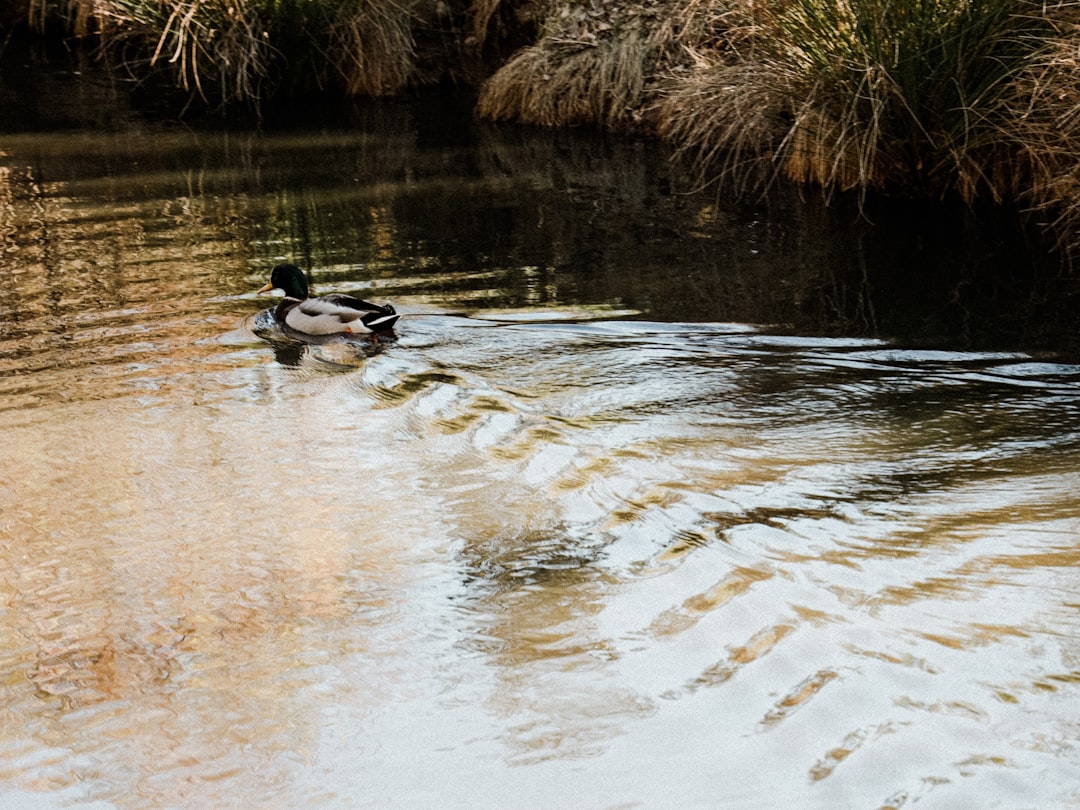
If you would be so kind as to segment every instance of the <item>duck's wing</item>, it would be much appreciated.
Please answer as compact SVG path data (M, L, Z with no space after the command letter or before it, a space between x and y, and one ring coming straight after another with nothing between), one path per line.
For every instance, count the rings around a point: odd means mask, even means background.
M371 312L390 315L396 313L391 305L380 305L343 294L330 294L316 299L308 299L303 303L322 302L331 305L361 312Z
M349 332L383 331L391 329L399 317L391 305L382 306L346 295L334 294L300 301L289 313L285 320L289 326L310 334L328 334L338 332Z
M330 294L321 299L356 314L363 327L369 331L381 331L391 329L400 317L391 304L381 305L343 294Z

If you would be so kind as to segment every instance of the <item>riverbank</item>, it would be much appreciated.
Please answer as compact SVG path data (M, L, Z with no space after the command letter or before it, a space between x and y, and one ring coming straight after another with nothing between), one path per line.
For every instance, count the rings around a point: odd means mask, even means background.
M721 181L739 188L756 187L783 178L833 194L847 192L909 198L1016 206L1034 215L1049 240L1067 257L1080 248L1080 64L1074 46L1080 35L1075 4L990 1L797 0L757 3L746 0L653 0L629 4L616 0L591 0L585 4L563 5L546 18L539 41L518 52L483 85L477 112L496 120L517 120L546 125L588 125L641 129L664 138L696 159L704 182Z
M587 126L659 136L695 159L702 183L720 182L739 189L756 188L779 179L821 189L827 195L851 193L1014 207L1036 220L1049 246L1067 259L1080 249L1080 64L1075 54L1080 17L1071 3L851 0L798 0L782 3L730 0L594 0L573 3L530 0L440 0L436 3L321 0L307 3L221 0L191 5L115 0L104 2L29 0L8 8L7 25L87 42L102 56L138 79L163 75L183 92L186 104L204 107L266 105L309 94L392 96L420 86L444 83L478 88L477 114L485 119L551 126Z

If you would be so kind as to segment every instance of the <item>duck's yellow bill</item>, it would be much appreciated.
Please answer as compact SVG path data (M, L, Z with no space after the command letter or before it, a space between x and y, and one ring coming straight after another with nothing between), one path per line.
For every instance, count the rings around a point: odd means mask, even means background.
M263 293L268 292L274 289L273 284L268 282L264 287L260 288L257 292L259 294Z

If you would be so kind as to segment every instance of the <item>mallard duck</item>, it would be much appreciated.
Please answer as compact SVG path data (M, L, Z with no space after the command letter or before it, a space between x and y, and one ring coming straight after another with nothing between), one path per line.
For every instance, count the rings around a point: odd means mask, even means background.
M284 290L285 297L274 310L274 316L277 321L298 332L310 335L327 335L341 333L376 333L390 331L400 317L391 305L379 305L343 294L334 294L310 298L307 280L302 270L294 264L284 263L276 266L272 272L270 282L257 292L262 293L275 289Z

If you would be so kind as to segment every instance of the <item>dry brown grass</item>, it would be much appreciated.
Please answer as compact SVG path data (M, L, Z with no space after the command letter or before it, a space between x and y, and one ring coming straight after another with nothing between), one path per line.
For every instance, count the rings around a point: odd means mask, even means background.
M1046 228L1054 235L1058 248L1073 258L1080 254L1080 48L1080 9L1075 8L1065 10L1055 21L1055 36L1047 44L1038 61L1034 62L1017 82L1017 91L1011 99L1010 113L1015 125L1015 147L1024 153L1032 170L1022 190L1023 198L1036 208L1044 219Z
M675 42L674 28L663 13L666 4L657 2L629 5L606 0L592 0L584 4L565 4L557 7L546 20L544 33L535 44L520 51L483 85L477 107L478 115L495 120L514 120L547 126L598 125L618 130L640 125L649 82L657 75L657 68Z
M353 5L343 4L336 7L328 28L328 52L334 56L328 60L339 76L346 95L384 96L398 93L408 82L414 67L414 43L412 33L413 16L410 3L381 0L361 0Z
M514 120L545 125L597 124L620 129L631 123L632 112L640 105L645 78L641 66L645 44L642 34L636 32L595 45L570 42L523 50L487 82L478 104L478 114L494 120Z
M658 132L697 159L703 176L744 186L779 176L820 186L828 193L853 189L932 198L954 196L969 202L987 200L1040 208L1062 246L1080 249L1080 53L1080 15L1072 1L1044 4L1011 0L892 0L694 0L686 6L706 20L684 44L692 59L663 82L653 111Z
M472 42L479 48L488 39L492 21L496 16L501 7L507 5L506 0L473 0L469 8L469 16L472 21Z
M483 86L477 112L487 118L547 125L598 125L615 129L645 126L697 159L703 181L721 180L743 189L780 177L821 187L827 194L850 191L1013 204L1039 210L1061 245L1080 251L1080 14L1073 0L770 0L647 0L632 7L614 0L554 5L536 42L516 55Z
M347 94L387 95L399 92L408 82L413 71L412 9L417 0L65 0L59 5L48 0L31 0L29 21L42 28L49 13L61 17L75 36L97 38L102 53L121 58L137 76L158 68L172 73L179 86L205 99L220 102L257 101L281 88L298 93L334 85Z

